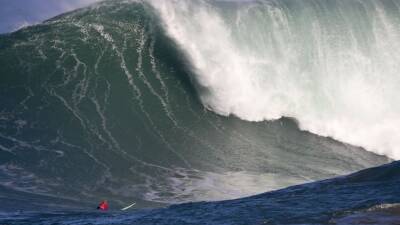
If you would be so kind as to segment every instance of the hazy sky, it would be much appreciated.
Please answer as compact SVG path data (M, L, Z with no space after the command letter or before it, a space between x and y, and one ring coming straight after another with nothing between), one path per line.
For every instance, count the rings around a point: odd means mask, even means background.
M9 32L16 30L21 27L37 23L63 13L77 8L82 7L99 0L0 0L0 33L4 33Z

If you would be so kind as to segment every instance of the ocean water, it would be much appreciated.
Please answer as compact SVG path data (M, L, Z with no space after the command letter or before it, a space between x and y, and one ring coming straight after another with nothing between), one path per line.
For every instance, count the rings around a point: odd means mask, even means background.
M2 203L0 221L9 224L264 224L356 223L363 218L388 218L395 222L399 199L396 186L399 178L397 162L345 177L333 178L368 168L382 165L399 159L400 107L398 99L400 48L400 1L390 0L242 1L155 1L106 0L0 37L0 198ZM101 199L109 199L112 210L104 215L93 210ZM133 202L138 204L130 211L121 213L118 209Z
M350 225L371 224L394 225L399 224L400 220L399 205L400 198L398 186L400 179L400 166L399 161L391 164L365 170L346 176L317 182L294 186L288 188L240 199L214 202L206 202L188 203L152 210L136 210L129 212L114 211L105 213L84 210L45 212L28 212L9 214L1 217L5 224L175 224L179 225L196 224L233 224L237 225L258 224L337 224Z

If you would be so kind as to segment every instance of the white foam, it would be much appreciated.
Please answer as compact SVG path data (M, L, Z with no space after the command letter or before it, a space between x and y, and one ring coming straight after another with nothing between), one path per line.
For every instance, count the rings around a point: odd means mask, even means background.
M220 173L189 170L176 168L173 172L179 176L169 176L166 183L162 185L148 185L142 197L146 200L165 203L179 203L191 201L213 201L230 199L246 197L265 192L309 181L304 178L280 175L271 173L254 173L243 171L232 171Z
M400 85L400 38L399 15L388 15L381 1L340 2L328 13L323 11L324 5L319 7L306 1L296 1L302 8L292 12L280 2L251 3L239 4L229 9L207 1L183 1L169 0L165 1L149 0L150 4L158 11L167 32L177 43L187 55L192 63L197 82L201 86L200 97L205 106L222 115L234 115L248 121L274 120L284 116L297 118L301 128L323 136L330 136L336 139L400 160L400 102L398 96Z

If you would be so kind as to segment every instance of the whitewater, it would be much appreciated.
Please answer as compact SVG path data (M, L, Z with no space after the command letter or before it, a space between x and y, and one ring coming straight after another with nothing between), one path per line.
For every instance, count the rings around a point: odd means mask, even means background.
M189 59L202 103L210 110L224 116L233 115L248 121L274 120L284 117L294 118L302 129L319 135L333 138L394 159L400 159L400 101L398 97L400 82L400 14L400 3L396 1L349 1L345 0L333 1L236 1L164 1L150 0L149 3L156 9L169 36L174 40Z

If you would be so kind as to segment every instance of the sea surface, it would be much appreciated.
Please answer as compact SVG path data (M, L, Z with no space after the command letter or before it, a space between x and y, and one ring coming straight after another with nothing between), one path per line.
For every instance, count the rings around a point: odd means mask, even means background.
M400 102L398 98L400 83L400 0L267 0L263 1L189 0L105 0L87 7L63 14L39 24L0 36L0 224L338 224L400 224L400 164ZM97 212L95 207L103 198L109 201L111 210L105 213ZM138 204L126 211L118 210L133 202Z

